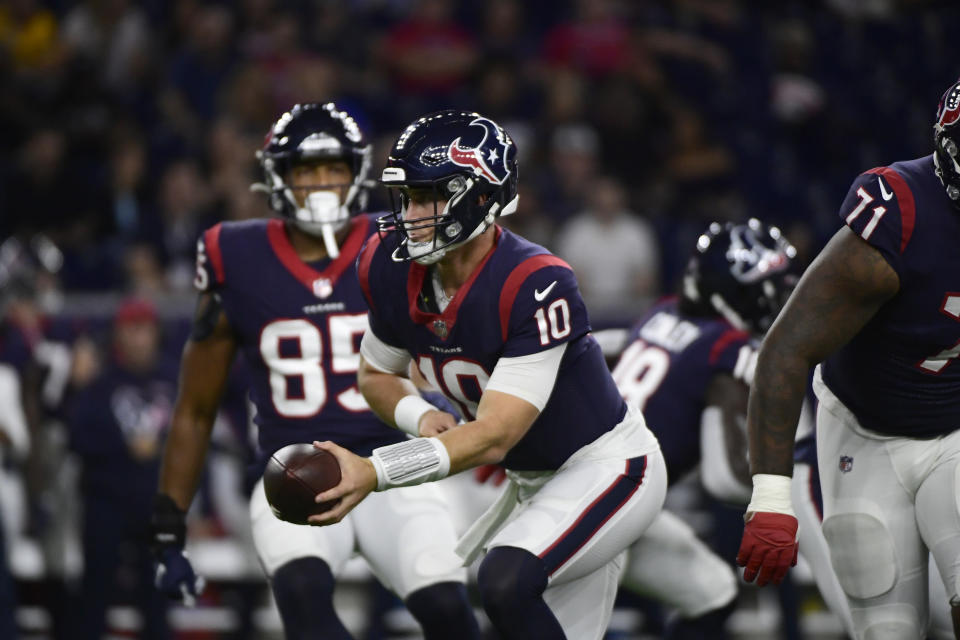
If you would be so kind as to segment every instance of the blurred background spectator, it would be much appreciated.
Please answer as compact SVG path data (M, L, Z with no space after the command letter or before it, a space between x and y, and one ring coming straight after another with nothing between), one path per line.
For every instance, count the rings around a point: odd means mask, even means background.
M131 600L143 619L143 638L166 638L166 598L154 589L152 559L146 543L152 497L157 489L162 448L175 398L177 364L162 352L158 315L152 303L139 299L123 301L114 317L112 332L112 352L102 371L72 398L73 410L69 424L71 449L79 456L81 471L80 493L83 505L82 539L84 564L78 609L80 620L77 637L90 640L101 639L107 628L106 614L108 605Z
M157 312L157 362L176 361L188 328L196 236L213 222L266 216L267 206L247 188L257 177L254 156L270 123L294 102L336 100L349 107L375 139L374 177L400 127L425 110L452 107L478 110L500 121L519 143L521 178L519 212L503 221L567 259L577 269L595 328L626 325L656 296L675 291L689 248L709 220L743 220L753 216L782 227L803 258L815 254L837 227L836 210L853 177L863 169L930 153L932 114L941 91L960 74L951 28L960 22L960 5L944 0L842 0L763 2L755 0L285 0L0 0L0 244L10 238L29 248L38 236L58 247L56 268L33 267L28 304L0 314L0 361L18 376L31 449L17 465L7 462L5 472L18 477L26 497L19 517L9 563L19 585L19 626L72 638L62 605L80 573L75 458L66 448L66 424L107 430L110 424L84 414L76 399L136 377L113 360L124 348L112 339L112 317L126 295L152 300ZM231 561L215 553L208 562L223 580L258 578L243 539L241 466L250 441L240 374L231 410L224 416L218 467L191 518L215 540L236 542ZM209 597L250 618L247 596L223 587ZM74 439L88 472L93 449L112 441ZM129 462L149 449L112 433ZM232 619L222 627L247 630L252 622ZM372 208L387 207L383 192L373 191ZM177 625L199 625L180 611ZM104 502L91 501L94 523Z
M548 242L569 217L585 210L599 175L615 177L624 186L625 210L652 223L661 255L648 257L650 292L674 290L685 245L706 219L760 217L809 236L814 249L830 235L839 194L860 168L927 152L931 103L954 75L946 27L960 11L946 2L809 2L572 0L555 2L417 0L356 2L251 0L237 4L196 0L170 2L5 0L0 5L0 115L3 155L0 164L0 231L5 237L41 231L50 234L66 254L65 289L71 291L111 291L145 279L159 261L165 282L148 284L148 291L184 291L195 234L214 220L252 218L264 210L244 192L253 172L252 151L277 113L296 101L337 99L349 105L379 137L390 137L412 117L428 109L452 106L477 109L503 122L522 144L522 191L550 227ZM899 135L873 135L879 123L903 122Z
M600 177L594 181L588 193L587 208L571 218L560 228L555 244L556 251L567 259L574 270L585 301L592 314L613 317L620 312L624 325L636 317L648 306L659 289L659 249L656 236L651 225L638 214L627 209L626 191L616 178Z

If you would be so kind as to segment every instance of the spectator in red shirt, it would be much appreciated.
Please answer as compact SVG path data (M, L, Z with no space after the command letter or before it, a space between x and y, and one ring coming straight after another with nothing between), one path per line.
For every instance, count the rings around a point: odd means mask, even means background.
M384 62L391 74L397 90L404 94L419 94L436 95L456 90L464 84L472 70L478 55L477 46L471 34L455 22L452 16L453 5L447 0L419 0L409 20L397 24L387 34L382 51Z
M544 40L543 59L549 66L572 68L593 77L603 76L615 72L626 70L632 55L630 33L627 23L617 13L616 6L609 0L578 0L576 16L572 21L559 24L547 33Z

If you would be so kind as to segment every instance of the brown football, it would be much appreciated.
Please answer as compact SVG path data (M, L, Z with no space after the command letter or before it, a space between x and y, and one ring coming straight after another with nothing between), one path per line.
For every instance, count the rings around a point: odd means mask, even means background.
M308 516L328 511L336 502L315 503L314 499L316 495L339 484L341 477L340 467L335 457L326 451L315 449L311 444L299 443L286 446L275 452L269 460L263 476L266 497L276 517L282 520L297 524L309 524L307 520Z

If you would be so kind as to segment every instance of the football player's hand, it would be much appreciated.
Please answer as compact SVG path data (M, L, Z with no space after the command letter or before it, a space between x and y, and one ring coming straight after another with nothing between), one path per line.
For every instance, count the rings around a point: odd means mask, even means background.
M205 584L204 577L196 575L185 550L168 547L161 552L157 559L155 578L155 587L170 598L181 602L189 608L195 606L197 597L202 594Z
M184 549L186 527L184 513L168 495L158 494L155 499L151 522L151 547L155 562L155 586L168 597L191 607L195 605L196 599L202 592L205 584L204 579L196 574Z
M483 484L489 482L495 487L501 486L506 479L506 470L499 465L492 464L478 466L473 470L474 478L478 484Z
M457 426L457 419L449 413L439 410L431 410L424 414L419 423L419 432L421 437L434 437Z
M782 581L790 567L796 565L798 549L797 537L798 521L794 516L780 513L757 512L748 515L748 519L745 525L741 544L737 557L737 565L745 567L744 578L748 583L756 579L757 586L763 586L769 583L778 584Z
M322 442L314 441L313 446L334 455L340 467L341 479L339 485L317 495L315 499L316 503L327 502L335 502L334 506L326 512L308 517L308 522L313 525L322 526L338 523L377 486L377 473L371 461L329 441Z

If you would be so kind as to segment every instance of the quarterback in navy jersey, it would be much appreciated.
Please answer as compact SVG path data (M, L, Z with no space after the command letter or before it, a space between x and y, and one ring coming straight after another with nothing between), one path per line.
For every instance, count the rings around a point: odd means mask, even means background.
M192 601L200 585L184 554L183 514L195 493L213 420L235 352L241 350L251 370L250 394L256 410L262 469L269 456L284 445L333 438L360 455L405 440L406 436L382 423L371 411L356 386L360 339L367 326L367 311L355 272L355 260L364 242L376 230L374 218L357 212L364 203L371 151L353 117L332 103L297 105L278 119L258 155L266 182L254 187L265 192L278 218L219 224L205 232L198 243L196 287L201 291L193 331L183 352L178 393L153 516L154 542L159 561L158 586L172 596ZM443 494L437 487L413 487L375 500L335 527L323 528L296 525L277 519L268 504L260 481L252 493L250 507L254 544L270 582L288 638L350 638L333 608L334 579L355 552L361 553L380 580L403 599L429 639L478 637L479 629L465 593L466 574L454 552L456 536Z
M311 518L319 524L337 523L373 492L424 483L483 464L502 462L510 481L500 499L462 537L458 550L467 563L486 549L477 580L484 608L503 638L601 638L609 621L624 551L658 514L665 496L666 474L659 448L638 410L628 407L619 394L591 331L586 310L570 267L543 248L495 225L496 219L517 209L516 145L500 126L480 114L449 110L426 115L411 123L395 142L381 178L395 202L393 218L381 219L381 232L361 252L357 271L370 307L370 329L363 337L358 385L373 409L384 419L419 438L377 449L366 459L328 442L314 444L337 455L344 476L339 486L318 496L318 500L342 499L331 511ZM458 426L452 415L428 411L405 376L411 360L425 379L453 402L467 421Z
M807 271L761 347L748 413L753 494L738 560L747 567L744 577L777 580L786 572L797 523L788 501L793 437L808 370L819 363L813 380L818 397L817 448L824 507L823 529L839 581L849 601L857 637L923 639L928 626L927 590L928 560L932 554L952 607L954 633L960 638L960 517L957 479L960 475L960 369L954 361L960 351L960 272L956 248L960 242L960 80L943 94L936 114L933 155L865 171L854 182L839 211L843 225Z

